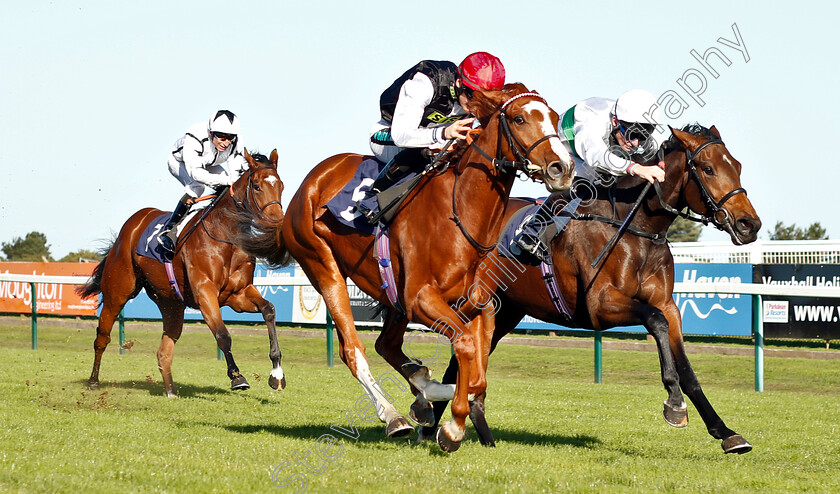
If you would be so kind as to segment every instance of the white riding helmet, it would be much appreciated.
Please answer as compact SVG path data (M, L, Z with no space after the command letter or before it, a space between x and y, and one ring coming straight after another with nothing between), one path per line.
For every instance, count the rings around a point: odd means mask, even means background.
M238 117L232 112L228 110L219 110L212 115L210 119L208 128L210 133L219 133L228 135L232 138L238 136L240 131L240 123Z
M631 89L621 94L616 101L613 112L614 116L621 121L631 123L641 123L646 124L657 121L655 112L658 108L658 104L654 96L650 93L641 89ZM643 116L647 113L648 117Z

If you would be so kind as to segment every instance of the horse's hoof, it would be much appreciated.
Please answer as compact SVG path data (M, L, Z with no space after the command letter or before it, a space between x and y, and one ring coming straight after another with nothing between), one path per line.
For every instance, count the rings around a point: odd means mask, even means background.
M405 417L401 416L398 416L389 422L386 428L386 436L389 438L394 438L401 437L412 434L414 431L414 427L409 424Z
M415 401L410 408L409 418L417 424L421 426L429 427L433 427L435 424L434 408L427 401L427 406L420 405Z
M244 376L240 375L231 380L231 390L247 390L251 387Z
M684 403L680 408L671 407L667 402L664 405L663 416L667 423L672 426L678 428L682 428L688 426L688 420L687 407Z
M167 391L166 393L166 397L169 398L178 398L178 394L176 392L172 391Z
M284 377L278 380L277 378L272 375L269 378L269 385L272 389L277 390L281 390L285 389L286 385L286 381Z
M732 453L743 454L751 451L753 446L739 434L735 434L728 437L723 440L721 446L725 453Z
M432 427L421 427L418 433L417 443L419 444L428 440L434 439L436 431L436 428Z
M91 390L97 390L100 388L100 384L99 381L89 381L88 384L88 389Z
M443 427L438 427L436 434L436 440L438 444L444 452L451 453L457 451L461 445L461 441L455 441L449 438L445 431Z

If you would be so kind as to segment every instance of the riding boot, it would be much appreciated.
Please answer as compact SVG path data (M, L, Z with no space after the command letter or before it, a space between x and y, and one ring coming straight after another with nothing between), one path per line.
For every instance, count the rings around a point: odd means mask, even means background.
M542 261L548 256L550 251L549 246L550 241L548 229L553 226L551 205L547 199L537 210L530 219L521 226L519 233L515 235L511 242L511 249L515 254L517 249L538 261Z
M185 216L191 207L189 202L190 196L186 193L179 201L169 219L158 235L158 239L161 246L170 260L174 257L176 244L169 235L175 227Z
M374 181L369 190L365 191L365 196L360 200L356 204L357 211L372 224L377 213L374 206L377 194L389 188L398 182L414 169L418 163L426 161L421 152L423 148L408 148L399 152L381 171Z

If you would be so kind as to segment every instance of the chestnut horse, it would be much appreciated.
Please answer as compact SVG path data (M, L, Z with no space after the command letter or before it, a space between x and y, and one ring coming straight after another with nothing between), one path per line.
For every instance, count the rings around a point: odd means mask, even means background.
M210 206L188 222L177 246L172 266L184 299L179 298L170 284L162 262L137 254L136 248L146 227L164 212L153 208L142 209L128 219L104 258L95 269L88 283L76 290L84 298L102 293L102 306L94 346L95 356L89 384L93 389L99 385L99 371L102 355L109 342L113 325L124 305L143 289L160 309L163 322L163 333L157 357L167 397L178 396L172 381L171 366L174 347L182 332L185 307L198 308L213 334L226 360L232 389L248 389L249 384L236 365L231 352L231 337L221 317L220 306L226 305L239 312L261 312L267 325L270 343L269 356L273 366L269 379L270 386L277 390L286 386L281 364L281 354L276 336L274 306L262 297L252 283L256 257L264 258L271 264L278 264L284 260L275 256L284 217L280 200L284 186L277 173L277 151L273 150L269 159L262 155L244 152L250 168Z
M406 197L389 228L391 262L405 318L433 328L451 341L460 366L452 404L453 421L443 425L437 441L445 451L455 451L465 435L465 418L469 412L468 395L485 390L486 357L489 353L491 328L462 321L463 309L458 315L450 305L473 296L471 288L479 262L492 249L503 223L502 214L518 169L544 181L549 191L568 189L573 173L571 159L556 134L558 115L545 103L544 99L521 84L509 84L497 91L476 92L471 110L484 129L458 159L444 170L424 176ZM356 332L345 280L349 277L361 290L388 307L394 307L386 295L374 255L375 238L340 224L323 206L350 180L364 156L356 154L340 154L324 160L310 172L288 205L283 242L323 298L337 326L342 360L366 390L389 437L410 434L414 429L388 400L369 370L364 347ZM407 371L400 366L407 361L388 362L408 379ZM465 311L473 316L475 307Z
M661 185L661 195L651 189L628 230L597 269L592 267L592 260L614 235L618 224L603 221L624 218L644 187L638 178L627 177L619 180L611 202L607 188L597 188L597 198L585 197L577 215L551 243L551 260L558 287L572 319L565 317L550 297L540 268L523 265L512 259L500 256L496 250L487 263L488 274L501 280L496 294L498 303L491 349L527 315L563 326L597 330L642 324L657 342L660 360L662 381L668 394L664 407L664 417L671 426L682 427L688 424L687 409L680 387L688 395L713 437L722 441L721 445L725 453L746 453L752 449L750 443L726 426L707 399L688 360L683 343L681 314L673 299L674 263L669 247L663 240L678 211L688 208L701 217L694 217L727 232L736 246L756 241L761 223L740 182L741 165L728 151L715 127L708 129L695 124L673 132L666 146L666 179ZM493 439L484 417L484 395L478 395L472 406L471 418L483 445L494 445ZM531 202L512 198L505 213L506 220ZM442 382L450 382L458 364L453 358ZM555 197L554 211L561 210L566 199ZM436 412L438 419L446 403L436 403ZM572 191L586 190L575 182ZM435 429L425 429L422 434L429 435Z

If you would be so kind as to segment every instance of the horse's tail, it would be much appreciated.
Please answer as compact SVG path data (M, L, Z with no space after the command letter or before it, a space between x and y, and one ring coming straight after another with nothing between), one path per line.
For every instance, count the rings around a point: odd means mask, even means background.
M97 266L96 266L87 283L76 287L74 291L78 295L83 299L85 299L101 293L101 284L103 276L104 268L107 258L108 253L107 251Z

